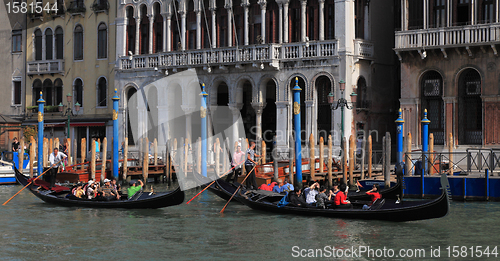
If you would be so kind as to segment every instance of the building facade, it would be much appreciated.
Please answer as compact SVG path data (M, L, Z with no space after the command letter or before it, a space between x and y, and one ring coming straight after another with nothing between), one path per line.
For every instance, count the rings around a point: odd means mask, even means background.
M496 146L500 141L497 129L500 120L500 84L497 47L500 42L499 0L402 0L399 27L396 33L395 50L401 62L401 106L403 107L406 131L412 131L413 143L420 144L420 121L426 108L430 120L429 131L434 134L436 145L447 145L448 134L453 134L455 145L466 147Z
M26 15L21 13L13 13L12 6L2 5L0 9L0 61L2 61L2 70L0 70L0 87L3 91L0 97L0 149L9 149L13 138L15 137L19 138L22 133L20 126L20 121L25 110L24 88L25 80L25 62L26 30Z
M280 0L276 1L254 0L220 0L142 1L123 0L119 3L117 13L117 67L114 86L120 91L120 103L122 124L120 136L128 136L130 144L132 133L147 136L160 136L159 144L164 144L171 134L159 135L162 126L153 126L150 121L159 122L169 118L169 111L178 107L188 114L198 110L196 103L187 98L187 93L173 82L160 86L154 86L154 82L164 77L189 69L195 69L200 82L207 86L209 108L215 125L235 122L241 113L244 129L232 134L232 140L237 139L244 132L248 138L271 141L274 134L278 136L277 146L284 149L288 146L293 127L293 105L292 91L297 79L301 90L301 137L304 141L313 133L316 140L333 132L335 145L340 145L341 109L332 111L328 103L328 94L333 93L337 101L341 96L349 100L349 94L356 93L358 98L353 110L345 110L344 136L348 137L359 129L380 132L390 130L395 118L399 92L397 86L396 59L393 51L394 19L388 12L393 12L393 5L373 1L333 0ZM199 136L199 112L186 118L186 136L195 139ZM130 123L129 110L139 110L139 126ZM127 102L136 93L142 97L135 108L128 107ZM228 106L230 113L219 115L221 106ZM345 91L341 94L338 82L346 81ZM152 119L146 115L154 109L159 118Z
M45 136L49 138L64 138L68 136L66 124L68 119L67 114L71 114L70 136L79 140L83 138L97 138L112 137L112 103L114 74L115 48L115 27L116 7L113 3L106 0L88 0L60 1L37 1L44 7L51 7L40 12L29 12L27 19L27 51L26 62L27 66L26 93L27 113L24 121L26 125L36 124L37 101L42 91L45 102ZM71 102L68 102L67 96L71 96ZM77 104L81 105L77 111Z

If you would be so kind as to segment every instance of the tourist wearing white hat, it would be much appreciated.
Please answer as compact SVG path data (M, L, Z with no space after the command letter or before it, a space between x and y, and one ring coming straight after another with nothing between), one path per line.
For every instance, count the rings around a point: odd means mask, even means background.
M103 180L104 186L99 189L99 191L102 195L103 198L108 201L110 200L119 199L120 197L118 192L111 186L110 182L112 182L107 178Z

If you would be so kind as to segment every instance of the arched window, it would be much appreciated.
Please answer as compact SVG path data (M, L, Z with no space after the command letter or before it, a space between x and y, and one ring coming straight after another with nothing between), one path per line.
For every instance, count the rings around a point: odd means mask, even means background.
M106 78L102 77L100 78L99 79L97 85L97 106L104 107L108 106L107 105L107 83Z
M54 81L55 97L55 105L58 105L63 102L63 83L61 79L59 78L58 78Z
M102 59L107 58L107 27L105 23L100 23L98 27L98 59Z
M326 76L319 76L315 82L316 87L317 101L317 124L318 136L318 141L321 136L327 142L328 135L333 131L332 124L332 115L330 106L328 102L328 96L332 91L332 84L330 79Z
M35 60L42 60L42 33L40 29L36 29L34 33L35 39L34 37L35 55Z
M368 109L367 92L367 86L366 81L364 77L360 77L358 80L357 85L357 94L356 109Z
M133 7L129 6L126 10L127 24L127 54L128 56L131 51L131 53L135 53L135 29L136 25L135 23L135 19L133 15L133 11L134 11Z
M82 80L78 78L74 82L74 96L73 94L75 105L77 101L79 103L82 108L83 106L83 84Z
M37 79L33 82L33 86L32 88L33 92L32 97L32 105L35 106L37 105L37 100L38 100L40 96L40 92L42 91L42 84L41 80Z
M77 25L74 30L74 59L77 60L83 60L83 28L81 25Z
M43 96L46 103L45 104L45 105L50 106L56 105L54 104L53 93L53 84L51 80L50 79L46 79L43 83Z
M442 97L443 81L441 76L438 72L434 71L430 71L425 73L422 79L421 85L422 89L422 111L427 108L428 116L429 121L430 119L429 129L429 133L433 133L434 137L434 143L440 145L444 145L444 123L445 125L444 116L444 112L443 101Z
M51 29L47 29L45 32L45 51L46 55L45 59L48 60L52 60L53 58L53 33Z
M56 59L63 59L63 49L64 44L63 39L63 31L61 27L57 27L55 31L55 43L56 55Z
M147 9L146 5L142 5L140 11L141 15L140 34L140 53L143 54L147 54L148 52L149 44L149 19L147 16Z
M458 140L459 144L469 144L482 145L482 126L483 118L481 94L481 77L477 71L473 69L467 69L460 75L458 83Z

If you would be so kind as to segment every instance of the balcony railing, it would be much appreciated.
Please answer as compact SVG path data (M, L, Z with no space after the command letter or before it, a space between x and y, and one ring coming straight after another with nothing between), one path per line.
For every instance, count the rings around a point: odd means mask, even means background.
M66 11L73 14L85 13L86 9L85 5L83 0L77 0L75 1L71 1Z
M373 58L374 54L374 44L370 42L360 39L355 39L354 42L354 47L355 49L354 54L359 57L368 58Z
M498 23L492 24L472 25L452 27L402 31L396 32L395 41L395 49L412 49L429 48L452 47L461 47L475 45L483 45L496 43L500 42L500 24Z
M178 51L146 55L126 56L120 58L120 69L124 70L133 69L144 69L158 67L166 68L183 67L194 67L256 63L270 63L280 61L323 59L335 56L337 56L337 40L329 40L327 41L322 41L280 44L273 44L255 45L239 47L229 47L210 49Z
M62 60L39 60L37 61L32 61L28 62L28 69L27 74L30 75L50 74L59 73L64 73L64 61Z
M95 0L92 5L91 8L94 12L107 12L109 9L109 4L108 0Z

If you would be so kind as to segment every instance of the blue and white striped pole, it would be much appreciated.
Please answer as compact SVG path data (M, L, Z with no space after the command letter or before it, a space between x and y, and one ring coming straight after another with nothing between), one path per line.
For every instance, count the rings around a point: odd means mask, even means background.
M201 148L202 152L201 153L201 173L205 178L207 175L207 109L206 100L208 95L205 91L205 84L202 84L202 92L200 93L201 99L201 109L200 113L201 119Z
M295 155L296 163L295 161L296 171L296 185L300 188L302 188L302 170L301 147L301 135L300 100L300 93L301 89L298 84L298 76L295 80L296 84L293 90L294 100L293 107L294 119L295 129L294 127L295 135ZM294 170L289 170L292 171Z
M118 145L119 141L118 128L118 103L120 99L117 95L117 89L115 89L115 96L112 97L113 103L113 177L117 179L118 179L118 169L119 156ZM127 164L125 161L123 164Z
M399 112L399 116L397 120L395 121L397 126L397 159L398 163L402 164L404 160L403 157L403 135L404 131L403 124L404 126L404 121L402 118L402 111L400 107Z
M422 192L422 198L425 194L424 181L424 175L426 174L427 170L427 160L429 135L428 128L430 121L427 117L427 109L425 109L424 112L424 117L421 122L422 126L422 151L423 155L422 160L421 186Z
M38 104L38 152L37 157L38 155L37 166L38 164L37 170L39 176L43 171L43 161L44 157L43 152L43 148L44 128L44 104L45 102L42 97L42 92L40 92L40 98L41 99L37 100Z

